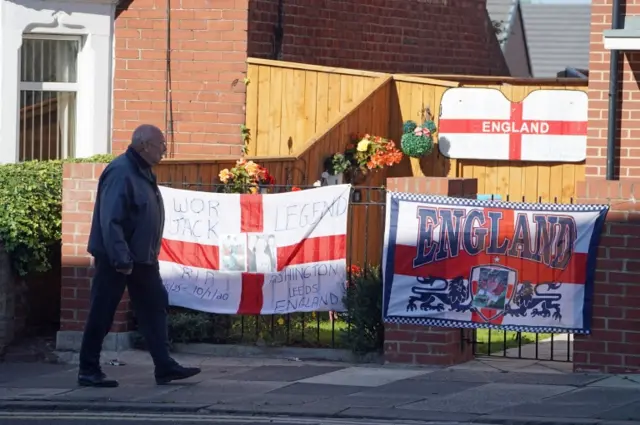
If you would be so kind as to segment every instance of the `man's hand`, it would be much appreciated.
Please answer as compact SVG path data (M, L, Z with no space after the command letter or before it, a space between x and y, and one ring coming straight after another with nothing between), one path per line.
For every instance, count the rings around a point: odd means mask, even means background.
M116 269L116 271L125 275L130 275L132 272L132 268L127 268L129 269Z

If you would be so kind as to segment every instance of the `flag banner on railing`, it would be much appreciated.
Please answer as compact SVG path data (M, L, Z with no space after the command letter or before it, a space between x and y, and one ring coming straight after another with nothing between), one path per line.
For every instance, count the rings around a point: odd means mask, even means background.
M461 328L491 328L525 332L566 333L590 333L593 285L599 240L609 206L510 203L388 192L383 266L384 298L384 321L394 323Z
M161 187L166 216L160 259L160 271L172 305L208 312L224 314L281 314L317 311L344 311L343 298L346 282L346 238L350 185L337 185L279 194L225 194L183 190Z

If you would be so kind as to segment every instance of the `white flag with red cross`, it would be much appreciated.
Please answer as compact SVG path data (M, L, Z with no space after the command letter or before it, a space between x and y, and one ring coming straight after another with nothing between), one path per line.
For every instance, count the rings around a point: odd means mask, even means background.
M444 156L455 159L506 160L551 162L580 162L586 159L588 99L586 92L576 90L542 89L531 92L521 102L511 102L497 89L460 87L448 89L442 97L438 127L439 149Z
M172 305L208 312L224 314L280 314L317 311L343 311L343 298L346 281L346 238L350 185L337 185L279 194L228 194L200 192L161 187L166 216L160 259L161 275Z

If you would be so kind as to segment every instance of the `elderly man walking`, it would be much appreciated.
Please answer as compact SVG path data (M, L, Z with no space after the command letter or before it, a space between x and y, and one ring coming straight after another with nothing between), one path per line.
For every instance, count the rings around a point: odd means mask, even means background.
M165 218L162 199L152 167L160 162L166 152L166 142L161 130L153 125L141 125L134 131L129 149L109 164L100 177L87 251L95 258L95 273L91 289L91 306L82 341L78 382L80 386L103 387L117 387L119 382L107 378L100 368L100 354L104 338L110 330L116 309L127 287L141 331L145 339L154 363L156 383L160 385L176 380L185 379L200 373L200 368L188 368L181 366L170 357L168 346L167 323L168 294L161 279L158 260Z

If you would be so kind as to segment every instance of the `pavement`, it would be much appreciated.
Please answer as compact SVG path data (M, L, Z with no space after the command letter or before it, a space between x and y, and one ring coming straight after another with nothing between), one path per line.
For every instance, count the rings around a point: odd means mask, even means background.
M569 363L493 358L486 358L450 368L427 368L303 361L295 359L241 358L221 358L180 354L174 357L183 364L201 366L204 373L189 380L165 386L156 386L147 352L132 351L115 354L105 352L103 359L114 364L103 367L106 373L120 381L120 387L115 389L78 388L76 384L76 367L72 365L36 363L0 363L0 424L51 424L111 423L115 420L127 425L142 421L160 424L179 417L174 423L260 424L372 424L376 423L411 424L476 424L549 425L553 424L626 425L640 423L640 376L580 374L571 373Z

